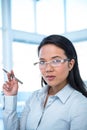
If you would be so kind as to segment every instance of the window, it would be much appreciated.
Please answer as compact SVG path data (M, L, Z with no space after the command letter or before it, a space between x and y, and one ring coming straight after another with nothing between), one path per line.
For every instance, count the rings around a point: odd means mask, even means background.
M36 62L38 57L37 56L37 45L27 44L23 43L13 42L13 64L14 62L13 70L15 71L15 75L21 80L23 81L23 85L20 85L19 90L20 91L32 91L40 88L41 87L40 84L41 78L40 73L38 67L39 66L34 66L33 63Z
M36 22L37 27L35 28L37 28L37 32L40 34L47 34L45 35L56 33L63 33L64 31L64 11L63 0L55 0L55 3L54 0L40 0L42 1L37 1L36 8L36 17L37 21Z
M0 1L0 27L2 27L2 15L1 8L2 10L1 4L1 0Z
M4 80L2 68L3 66L3 62L2 58L3 60L2 49L2 31L0 29L0 92L2 89L2 85Z
M66 4L67 2L66 6L67 12L67 19L66 17L67 21L67 31L74 31L83 29L87 29L87 0L67 0Z
M82 41L84 42L79 42L74 44L77 51L78 57L79 67L81 75L84 81L87 81L87 57L86 59L87 51L87 41Z
M11 12L12 11L11 13L12 21L12 28L16 30L18 30L30 32L34 32L34 13L33 0L12 0L12 6L11 4L12 8Z

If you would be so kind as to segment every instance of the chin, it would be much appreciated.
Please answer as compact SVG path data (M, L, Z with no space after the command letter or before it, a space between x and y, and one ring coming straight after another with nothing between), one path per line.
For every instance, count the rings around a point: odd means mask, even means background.
M47 83L48 85L49 86L54 87L57 86L51 83Z

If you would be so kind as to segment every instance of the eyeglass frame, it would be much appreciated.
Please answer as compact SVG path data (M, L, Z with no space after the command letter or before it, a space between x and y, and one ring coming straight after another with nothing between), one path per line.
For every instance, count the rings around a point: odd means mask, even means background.
M70 59L68 58L64 59L55 59L45 62L47 61L43 61L35 62L34 65L38 65L36 64L43 65L40 67L45 68L47 64L49 64L53 67L57 67L61 65L61 63L63 63L67 61L70 61ZM42 62L44 62L44 64L39 64ZM58 61L59 62L54 62L54 61ZM54 63L53 65L51 64ZM58 66L58 64L59 64L59 65Z

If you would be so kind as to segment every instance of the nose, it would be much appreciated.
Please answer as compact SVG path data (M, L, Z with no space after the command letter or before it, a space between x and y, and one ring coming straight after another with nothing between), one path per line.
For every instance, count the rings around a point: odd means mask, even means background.
M46 66L45 71L49 72L47 71L53 71L53 68L50 63L46 63Z

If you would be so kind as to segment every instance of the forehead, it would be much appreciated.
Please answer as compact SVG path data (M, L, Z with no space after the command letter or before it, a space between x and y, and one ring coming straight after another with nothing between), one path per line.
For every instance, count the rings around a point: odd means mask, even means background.
M58 47L55 45L51 44L47 44L47 45L42 46L39 53L39 57L43 58L48 57L60 56L59 57L65 56L65 54L64 50L59 47Z

